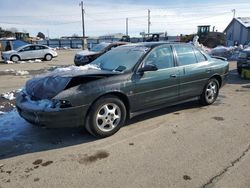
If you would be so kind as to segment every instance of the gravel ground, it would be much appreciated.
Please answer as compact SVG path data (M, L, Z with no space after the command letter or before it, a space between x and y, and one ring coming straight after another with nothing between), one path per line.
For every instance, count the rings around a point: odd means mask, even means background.
M240 79L236 72L235 62L231 62L229 79L227 84L221 90L217 101L211 106L201 106L195 101L149 113L136 117L128 122L118 133L111 137L105 139L97 140L81 129L45 129L33 126L21 119L14 110L0 116L0 187L130 187L193 187L215 187L250 188L250 115L249 111L250 103L250 81ZM74 52L65 50L56 60L37 65L0 65L1 71L11 67L20 70L37 70L46 69L54 66L71 65ZM12 75L1 75L1 91L6 92L20 88L28 78L24 78ZM7 83L12 78L12 84Z

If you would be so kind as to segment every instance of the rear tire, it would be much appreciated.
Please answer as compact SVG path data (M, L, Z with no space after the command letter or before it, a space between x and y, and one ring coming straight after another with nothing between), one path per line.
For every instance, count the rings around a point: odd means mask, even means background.
M12 55L14 56L11 56L10 60L14 62L16 62L20 60L20 57L16 55Z
M209 79L205 86L203 90L203 92L200 97L200 103L203 105L209 105L213 104L216 100L218 96L219 92L219 83L217 79L213 78L211 79Z
M44 58L46 61L51 61L53 57L51 54L46 54Z
M110 136L114 134L122 127L125 122L126 118L126 108L124 104L120 99L115 96L111 95L110 95L103 97L96 101L91 107L86 119L86 122L85 127L89 133L98 138L104 138Z

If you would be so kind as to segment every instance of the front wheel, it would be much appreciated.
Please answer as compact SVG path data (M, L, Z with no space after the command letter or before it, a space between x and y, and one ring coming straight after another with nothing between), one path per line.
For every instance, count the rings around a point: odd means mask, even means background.
M9 59L14 62L18 62L20 60L19 56L15 55L14 55Z
M120 99L115 96L108 96L101 98L94 103L89 112L87 116L86 123L85 128L86 126L87 131L96 137L101 138L107 137L112 135L116 133L123 125L126 119L126 108L124 104Z
M213 104L216 100L218 96L219 92L219 84L217 80L213 78L213 79L208 80L208 81L203 90L203 92L200 97L200 100L201 104L206 105L208 105Z
M46 54L44 58L46 61L51 61L53 57L52 56L51 54Z

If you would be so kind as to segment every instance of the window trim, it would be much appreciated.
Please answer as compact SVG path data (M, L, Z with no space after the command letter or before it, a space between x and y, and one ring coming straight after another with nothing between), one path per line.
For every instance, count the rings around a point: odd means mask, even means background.
M200 63L208 61L207 57L202 53L202 51L194 47L193 46L193 50L198 64L199 63ZM203 57L204 57L205 61L198 62L197 56L196 55L195 51L196 49L199 53L200 51L200 55L201 53Z
M140 66L138 66L138 68L136 72L145 65L145 61L146 59L152 51L158 49L156 48L161 48L165 46L170 48L170 49L172 53L173 59L173 66L171 67L160 69L159 69L156 71L154 72L161 71L177 67L176 60L172 45L170 44L164 44L156 46L149 51L145 56L141 62Z
M174 46L173 44L173 49L175 52L176 58L176 62L178 67L183 67L192 65L200 63L197 61L197 59L194 51L194 47L190 45L186 44L175 44ZM177 52L175 48L177 46L184 46L192 48L192 50L194 54L196 61L196 63L189 64L185 65L180 65L178 56Z

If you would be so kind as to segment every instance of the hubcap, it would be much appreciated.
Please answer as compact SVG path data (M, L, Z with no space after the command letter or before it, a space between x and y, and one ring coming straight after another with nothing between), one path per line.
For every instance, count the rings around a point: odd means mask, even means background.
M18 61L18 57L14 56L13 58L12 56L12 59L14 62Z
M47 55L46 58L46 60L51 60L53 58L49 55Z
M98 128L102 131L106 132L111 131L120 123L121 117L121 112L120 107L113 103L109 103L104 105L99 108L96 118L96 123Z
M216 83L212 81L212 82L209 83L206 90L206 99L208 103L213 102L217 95L218 90L217 85Z

